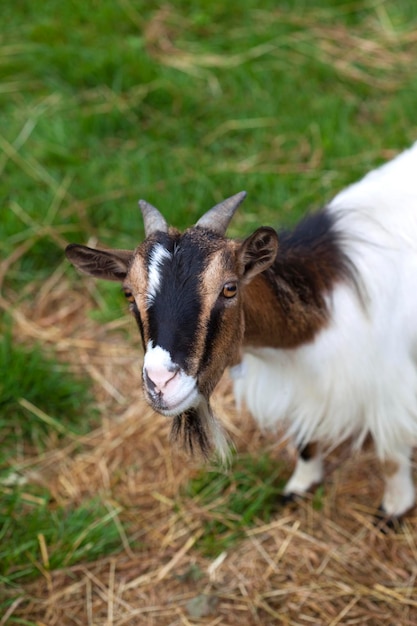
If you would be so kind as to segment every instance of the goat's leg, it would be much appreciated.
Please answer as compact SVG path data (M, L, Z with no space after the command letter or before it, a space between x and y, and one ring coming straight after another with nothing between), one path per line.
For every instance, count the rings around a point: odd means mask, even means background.
M284 496L289 499L296 495L301 495L305 493L315 485L320 484L323 478L323 461L320 448L317 443L312 442L300 449L295 468L291 477L284 488Z
M412 449L405 446L403 450L399 450L398 454L383 463L383 468L385 480L385 489L380 511L381 515L389 519L394 520L399 518L410 510L415 503L415 492L412 477L412 472L411 459Z

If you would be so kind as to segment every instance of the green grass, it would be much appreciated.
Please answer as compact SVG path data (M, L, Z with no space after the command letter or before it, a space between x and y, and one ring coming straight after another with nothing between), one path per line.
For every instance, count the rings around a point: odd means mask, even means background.
M32 452L40 453L45 449L46 441L52 430L57 438L85 433L97 416L88 382L72 375L67 366L44 354L39 346L26 347L14 345L10 334L6 333L0 340L0 472L7 467L7 456L18 456L18 451L24 442L30 445Z
M43 488L28 485L24 487L7 487L3 496L0 514L0 581L12 587L50 570L70 566L83 561L90 561L112 552L120 550L122 545L117 517L119 511L113 508L108 508L99 499L86 501L79 508L58 506L49 493Z
M3 34L5 83L1 100L0 130L3 146L3 185L8 207L19 206L38 226L47 222L66 231L71 241L97 234L108 244L135 245L143 233L135 201L141 196L158 205L179 227L194 221L206 207L244 187L250 195L234 229L242 232L255 221L290 221L310 205L317 205L370 166L381 148L399 149L413 139L417 86L406 35L412 31L412 2L323 2L264 3L261 10L255 0L247 0L232 11L221 2L201 3L178 2L160 9L146 2L127 3L103 0L98 11L92 2L64 4L46 0L40 12L27 2L9 8ZM41 240L49 252L44 260L40 246L32 255L31 272L41 274L42 267L58 263L57 245ZM18 238L23 222L8 209L4 226L7 234ZM317 149L323 153L317 168L308 168L308 161ZM338 160L358 155L348 168L338 166ZM378 42L376 49L359 51L368 40ZM80 224L79 203L87 205ZM347 39L352 31L361 41Z
M110 246L134 248L144 234L136 202L141 196L159 207L172 223L182 228L194 222L208 207L243 188L249 195L229 232L241 236L257 225L291 223L309 208L321 205L339 189L416 139L417 75L415 71L417 19L414 0L287 0L282 2L246 0L236 3L181 0L166 4L133 0L69 1L46 0L40 4L23 0L3 3L0 54L0 264L23 245L26 249L10 266L0 286L0 310L14 309L27 302L63 261L63 246L70 241L86 242L91 236ZM20 330L1 317L0 365L1 459L42 450L45 441L56 441L90 422L89 382L80 382L65 365L23 336L15 346L10 338ZM14 569L19 574L26 549L32 573L39 558L37 535L42 532L52 549L50 567L65 566L83 526L89 528L106 513L87 502L70 510L54 509L46 495L28 503L22 490L0 494L0 519L29 511L31 544L20 526L12 541L10 527L4 520L2 549L5 577ZM260 463L247 459L228 475L205 473L189 486L189 495L206 503L228 496L216 511L228 521L207 520L207 552L223 549L257 519L267 519L275 489ZM91 315L100 323L118 315L119 286L98 287L103 306ZM112 532L97 541L93 552L77 552L77 560L104 553L118 542ZM65 543L55 533L67 523ZM80 281L71 267L65 269L67 278Z
M228 472L223 469L203 469L189 482L184 491L185 496L192 499L201 509L199 514L204 532L195 546L205 555L214 557L231 548L246 535L246 531L259 522L268 523L279 508L279 500L284 484L282 465L265 453L255 457L242 454L235 456L232 466Z

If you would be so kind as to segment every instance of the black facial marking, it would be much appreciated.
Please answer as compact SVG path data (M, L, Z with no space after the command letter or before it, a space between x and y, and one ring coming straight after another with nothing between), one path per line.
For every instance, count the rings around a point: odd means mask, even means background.
M142 344L145 347L144 330L143 325L140 313L138 308L136 302L135 302L130 305L130 309L133 314L134 317L136 322L141 336Z
M205 344L203 353L203 357L201 365L201 369L205 369L208 366L212 359L213 349L215 345L216 339L221 329L222 321L222 316L224 308L221 302L217 302L210 314L206 334Z
M187 367L187 362L191 355L199 329L200 318L202 307L200 292L201 273L206 266L211 253L216 247L216 241L210 236L195 231L188 231L179 237L167 240L166 236L159 242L172 254L172 258L164 260L160 267L160 283L159 288L148 309L149 330L153 345L158 345L168 351L175 362L183 368Z

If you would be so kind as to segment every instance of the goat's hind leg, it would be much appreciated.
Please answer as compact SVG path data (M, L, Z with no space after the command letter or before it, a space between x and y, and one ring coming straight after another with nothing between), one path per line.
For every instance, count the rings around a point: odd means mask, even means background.
M397 521L413 507L415 503L415 493L412 475L412 468L411 461L412 449L405 445L404 448L383 463L383 469L385 480L385 487L383 499L380 508L378 516L379 520L384 520L392 526Z
M323 478L323 457L318 443L313 442L308 444L299 450L299 454L294 471L284 488L283 493L285 500L291 500L298 496L303 495L316 485L321 483Z

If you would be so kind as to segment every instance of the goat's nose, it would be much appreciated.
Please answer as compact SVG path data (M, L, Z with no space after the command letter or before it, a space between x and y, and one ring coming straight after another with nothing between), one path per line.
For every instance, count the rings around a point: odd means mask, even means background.
M158 393L162 393L166 388L169 383L176 377L179 371L179 368L172 369L168 369L164 367L151 366L144 369L144 373L145 381L150 390L154 391Z

